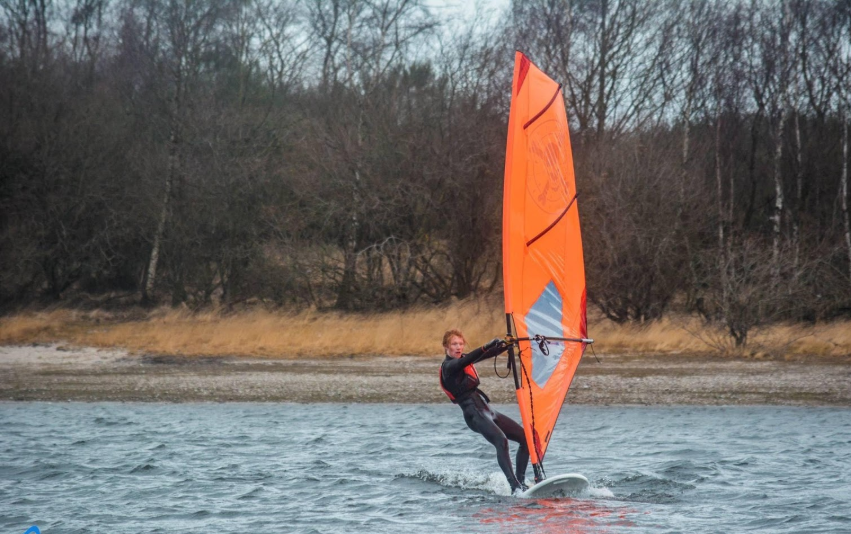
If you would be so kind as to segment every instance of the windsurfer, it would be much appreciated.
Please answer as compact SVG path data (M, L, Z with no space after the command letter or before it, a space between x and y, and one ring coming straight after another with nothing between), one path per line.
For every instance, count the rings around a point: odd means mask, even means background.
M474 364L483 360L494 357L506 351L510 346L497 337L481 347L477 348L466 354L463 351L466 341L461 331L453 329L446 332L443 338L443 345L446 356L440 368L440 385L451 401L461 407L466 424L469 428L485 437L496 449L498 463L510 485L512 492L526 489L525 474L529 459L529 454L523 429L518 423L507 416L491 408L488 397L478 387L480 383ZM508 440L516 441L519 445L516 455L516 474L512 469Z

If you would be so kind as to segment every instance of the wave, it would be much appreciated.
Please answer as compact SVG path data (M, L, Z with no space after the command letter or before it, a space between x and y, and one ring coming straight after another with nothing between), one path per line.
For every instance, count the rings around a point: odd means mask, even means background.
M478 490L500 495L510 496L510 488L502 472L483 473L466 470L459 471L455 470L436 470L421 468L415 471L397 474L394 478L399 479L417 479L428 483L435 484L445 487L469 490Z

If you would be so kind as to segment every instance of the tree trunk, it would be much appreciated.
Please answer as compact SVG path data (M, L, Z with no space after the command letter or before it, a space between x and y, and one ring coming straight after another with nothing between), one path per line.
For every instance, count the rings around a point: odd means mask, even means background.
M171 198L173 185L179 171L179 148L180 138L178 118L174 115L171 120L169 146L168 169L166 175L162 206L159 218L147 269L147 276L143 287L141 300L144 305L155 302L154 293L157 271L162 241L171 208Z
M349 216L350 221L344 238L343 247L344 259L343 274L337 296L335 307L341 309L351 309L353 302L353 294L355 282L357 239L359 228L358 211L361 203L360 186L360 170L359 165L360 149L362 145L363 101L361 101L359 107L356 140L356 149L354 157L354 165L352 188L352 203ZM346 65L346 82L350 87L353 85L354 73L352 65L352 33L355 22L355 13L350 6L347 16L348 25L346 35L345 61Z
M695 259L697 255L693 254L691 241L688 227L685 223L686 191L686 185L689 180L690 138L691 130L690 126L691 106L691 94L688 94L686 107L683 113L683 140L681 166L679 189L679 201L675 223L681 232L687 256L689 259L688 264L692 279L691 288L698 287L696 282L699 278L695 268ZM690 289L686 291L686 305L689 307L693 306L696 292Z
M848 198L848 153L849 137L846 113L844 105L841 111L841 122L843 131L842 140L842 167L840 183L841 209L842 208L844 228L844 235L848 255L849 263L848 269L849 281L851 281L851 224L849 221Z
M170 201L172 182L172 177L170 172L166 175L165 189L162 208L159 219L149 260L146 279L143 287L142 298L142 303L150 303L154 301L153 295L160 252L162 237L164 232L170 206Z
M784 197L782 175L783 138L785 123L789 107L789 80L788 73L789 65L788 42L789 38L788 29L790 25L790 17L789 4L782 3L783 17L780 28L781 34L781 43L779 67L779 95L777 100L780 110L774 134L775 147L773 162L773 174L775 190L775 200L773 214L771 218L773 223L773 236L772 259L775 279L780 277L780 251L782 224L782 216L784 209Z
M794 271L794 275L797 279L800 257L800 222L802 211L802 188L803 180L802 147L800 125L800 113L796 111L795 116L796 169L795 210L793 220Z
M726 275L727 269L727 263L725 260L725 234L724 230L725 214L723 203L723 188L721 166L721 158L720 154L721 142L720 134L721 130L721 121L720 116L716 118L715 145L715 164L716 186L718 218L718 263L722 286L722 301L726 307L728 300L727 291L728 287Z
M354 289L356 269L356 255L360 222L359 217L359 210L362 202L361 187L361 176L359 166L360 148L362 144L363 106L358 114L357 137L357 151L355 155L352 189L352 203L350 211L350 221L347 233L344 239L344 269L335 307L342 309L351 309L353 302L352 298Z
M596 109L597 115L597 137L598 141L602 140L604 134L607 111L606 108L606 71L608 67L608 31L607 26L608 4L608 0L602 0L601 5L600 40L599 63L599 82Z
M750 225L755 209L757 183L756 168L756 164L759 141L759 123L762 116L763 108L759 107L751 122L751 135L749 151L748 176L749 180L749 187L742 225L742 229L747 229Z
M682 168L679 192L681 205L680 210L683 208L685 201L685 189L688 176L689 153L690 147L690 126L691 104L691 94L687 95L687 102L686 107L683 113L683 140L681 164Z
M360 202L359 186L360 180L360 174L359 170L355 170L354 174L353 195L353 204L350 215L350 221L344 244L344 259L343 274L335 305L336 308L343 309L351 309L353 302L353 295L355 283L355 276L357 255L357 236L359 229L358 207Z
M784 207L784 201L781 164L782 162L783 130L786 117L786 106L782 103L774 134L775 146L773 161L773 174L775 190L775 200L773 213L771 218L773 225L773 236L772 253L773 267L775 270L775 276L779 276L779 264L782 214Z

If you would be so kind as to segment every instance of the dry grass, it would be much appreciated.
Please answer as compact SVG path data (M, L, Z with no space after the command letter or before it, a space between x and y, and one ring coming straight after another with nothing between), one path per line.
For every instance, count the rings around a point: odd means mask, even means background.
M825 356L851 356L851 321L839 321L815 325L799 324L784 324L758 328L751 330L748 345L744 348L735 348L732 339L722 328L712 327L695 317L675 316L665 318L645 326L633 325L619 325L598 317L595 321L589 317L589 329L600 342L595 343L596 349L611 353L640 352L667 353L713 353L731 356L777 357L802 355Z
M247 355L273 357L311 356L318 357L358 354L411 355L432 355L439 353L442 334L447 328L462 327L471 343L481 343L499 334L505 327L499 307L488 306L484 301L468 301L449 306L381 314L346 314L310 311L295 313L253 311L236 314L223 314L218 312L190 313L186 311L166 309L155 310L142 320L125 320L66 310L21 314L0 319L0 344L16 344L38 342L64 342L84 346L125 348L130 350L166 354L197 355Z
M81 346L120 347L132 351L178 355L238 355L272 357L326 357L375 354L390 355L434 355L441 352L440 339L446 328L461 327L472 346L504 333L504 318L500 302L483 299L458 302L450 305L379 314L345 314L311 311L295 313L256 311L228 314L216 312L194 313L164 308L155 310L135 319L114 316L104 312L81 312L65 310L21 314L0 318L0 344L19 344L37 342L63 342ZM781 325L754 332L747 351L735 351L721 334L693 318L668 318L645 326L619 325L589 313L589 334L596 339L595 348L598 353L725 353L743 355L770 354L776 356L802 355L839 356L851 354L851 322L845 321L813 326Z

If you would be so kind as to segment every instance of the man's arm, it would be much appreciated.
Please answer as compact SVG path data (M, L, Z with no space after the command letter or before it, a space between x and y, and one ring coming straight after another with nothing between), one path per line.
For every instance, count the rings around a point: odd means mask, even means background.
M445 374L452 374L460 372L467 366L489 358L495 357L508 349L510 345L504 343L501 339L496 338L481 347L475 349L464 355L460 358L447 361L445 364Z

